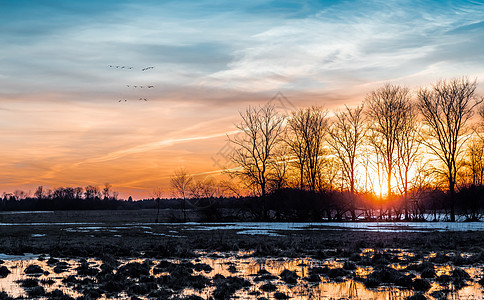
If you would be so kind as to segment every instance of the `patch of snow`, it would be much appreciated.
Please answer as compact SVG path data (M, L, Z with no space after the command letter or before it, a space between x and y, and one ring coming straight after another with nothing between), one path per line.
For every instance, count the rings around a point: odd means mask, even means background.
M82 222L74 223L65 222L59 223L42 222L40 223L0 223L0 226L59 226L66 225L70 226L81 225L94 225L103 224L101 223Z
M278 234L268 230L241 230L243 231L238 231L237 234L255 235L259 235L274 236L283 236L280 234Z
M39 254L27 253L22 254L24 255L12 255L4 254L0 253L0 258L1 260L10 261L16 261L33 260L37 260L40 256Z
M308 223L264 222L217 223L199 223L191 222L190 224L186 223L175 223L185 230L202 230L206 231L215 230L234 230L241 234L254 234L277 235L277 231L314 230L352 230L382 232L407 232L430 231L484 231L484 222L391 222L314 222Z
M6 215L19 214L51 214L55 212L53 211L2 211L0 214Z

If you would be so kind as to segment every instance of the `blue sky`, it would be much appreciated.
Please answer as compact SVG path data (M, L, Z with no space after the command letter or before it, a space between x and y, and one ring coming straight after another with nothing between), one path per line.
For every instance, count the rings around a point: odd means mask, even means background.
M183 165L195 172L215 169L205 163L225 142L224 134L232 130L239 111L247 106L264 103L279 90L297 106L317 104L331 109L360 103L366 93L388 82L406 85L413 89L430 84L439 79L465 75L484 78L484 1L145 1L52 1L0 0L0 132L4 140L0 155L5 159L0 164L0 192L19 187L27 189L39 184L54 186L111 182L114 186L146 195L154 185L162 185L173 169ZM109 65L129 66L134 69L108 68ZM140 71L150 65L153 69ZM145 86L143 90L132 85Z
M241 93L285 91L317 92L348 90L360 84L382 81L404 81L409 84L426 84L439 77L481 74L483 60L484 6L482 1L250 1L242 3L223 1L35 1L2 0L0 14L1 22L0 37L3 42L1 57L3 85L0 90L1 95L21 95L55 91L71 100L86 101L108 101L124 93L120 83L152 82L178 99L182 87L187 98L199 93L230 95L233 89ZM149 74L130 72L113 72L106 65L130 65L137 69L153 65L157 67ZM199 94L200 100L209 96Z

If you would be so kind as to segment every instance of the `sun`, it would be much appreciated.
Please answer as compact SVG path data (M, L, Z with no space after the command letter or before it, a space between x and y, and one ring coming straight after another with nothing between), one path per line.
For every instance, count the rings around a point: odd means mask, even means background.
M385 197L387 193L385 192L383 187L382 184L378 183L379 182L375 182L372 184L371 191L375 196L381 197Z
M385 173L382 169L378 170L370 165L365 165L361 164L357 166L356 172L357 172L359 179L358 185L361 191L369 192L375 195L376 197L384 199L388 196L387 178ZM394 174L391 178L391 185L392 193L399 193L401 189L399 189L399 184L401 187L401 184ZM410 183L416 174L416 172L414 169L410 169L408 175L408 179ZM409 189L411 186L409 182Z

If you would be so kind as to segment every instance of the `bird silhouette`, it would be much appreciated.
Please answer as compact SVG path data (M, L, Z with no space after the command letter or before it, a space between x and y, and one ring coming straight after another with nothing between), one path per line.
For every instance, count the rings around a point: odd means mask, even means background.
M125 66L115 65L117 66L113 65L109 65L107 66L111 68L124 69L133 69L133 67L131 66Z
M143 101L147 101L147 99L145 98L139 98L140 101L145 100Z
M147 70L155 68L151 66L149 67L143 68L142 71L146 71Z
M146 87L148 88L153 88L155 86L150 85L148 86Z

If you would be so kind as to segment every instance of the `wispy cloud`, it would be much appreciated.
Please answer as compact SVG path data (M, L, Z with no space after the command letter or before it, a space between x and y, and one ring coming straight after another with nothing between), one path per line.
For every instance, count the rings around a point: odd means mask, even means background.
M194 141L211 139L219 137L226 136L226 134L231 134L239 132L237 131L226 133L213 134L205 136L201 136L181 138L177 138L148 143L113 152L103 156L86 160L78 164L88 163L92 163L103 162L117 159L131 154L147 152L151 151L176 144L190 141Z
M190 166L194 173L218 172L209 159L225 142L225 133L233 130L239 112L247 106L266 103L277 91L282 91L296 105L319 104L332 108L361 101L366 92L387 81L405 84L412 87L428 84L440 78L467 74L484 78L483 1L392 0L350 1L154 1L113 0L99 1L17 0L2 2L0 12L0 81L0 133L2 138L0 178L5 190L37 184L79 184L108 181L141 191L163 183L173 169L181 165ZM152 89L128 88L127 85L154 85ZM108 65L130 66L134 69L109 68ZM154 66L148 71L140 71L146 66ZM137 101L141 97L150 101Z
M303 19L293 19L285 20L271 28L252 36L248 44L235 52L235 58L226 69L206 76L200 83L237 90L248 90L257 91L285 89L305 90L346 89L354 84L413 76L439 63L446 67L456 69L462 60L471 61L480 66L471 70L464 68L459 72L474 72L482 67L482 52L477 51L482 45L482 39L469 39L469 28L478 28L482 17L475 11L484 9L484 3L443 3L407 2L404 7L399 1L355 1L325 10ZM459 36L455 31L464 30L465 35ZM475 31L482 37L482 31Z

